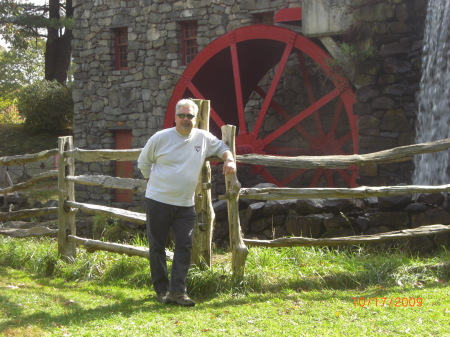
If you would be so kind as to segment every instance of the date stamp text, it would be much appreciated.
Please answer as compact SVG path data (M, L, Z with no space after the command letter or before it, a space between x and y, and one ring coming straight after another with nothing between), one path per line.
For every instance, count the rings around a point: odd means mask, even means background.
M421 297L393 297L389 298L383 297L352 297L354 306L367 307L371 307L369 306L376 307L423 307L423 301Z

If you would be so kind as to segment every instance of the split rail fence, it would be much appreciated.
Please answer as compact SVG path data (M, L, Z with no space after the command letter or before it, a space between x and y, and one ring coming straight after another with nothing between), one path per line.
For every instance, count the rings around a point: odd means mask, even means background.
M58 207L53 207L5 212L0 213L0 221L4 221L58 213L58 230L33 231L30 235L58 235L58 250L62 258L69 260L76 259L76 245L82 245L90 252L97 250L104 250L118 253L148 257L148 248L106 242L78 237L76 233L76 213L80 211L90 214L105 214L115 218L142 224L146 221L145 214L112 207L76 202L74 184L80 184L110 188L127 189L144 194L146 186L146 180L96 175L75 175L75 161L131 161L137 159L141 149L123 150L90 150L74 149L72 137L59 137L58 148L35 154L0 158L0 166L22 165L35 160L41 160L58 153L58 170L49 171L33 177L28 181L0 189L0 194L6 194L20 190L31 188L40 180L58 178ZM304 246L330 246L366 243L428 235L450 231L450 225L438 224L380 234L321 239L316 239L301 237L288 237L271 240L252 240L243 238L240 225L238 204L239 198L246 199L269 200L329 198L364 198L374 196L387 196L417 193L435 193L450 190L450 184L438 186L405 186L341 188L242 188L235 174L226 175L226 193L218 198L227 200L233 275L243 277L249 246L281 247ZM414 155L442 151L450 148L450 138L439 141L400 147L364 155L279 157L253 154L235 156L238 163L259 165L309 169L320 168L344 168L363 165L396 162L411 160ZM208 160L202 169L195 197L195 207L198 215L194 232L192 262L197 265L211 266L212 233L215 221L211 195L211 168ZM222 127L222 138L235 154L235 126L228 125ZM208 129L209 113L209 101L200 101L200 106L198 127ZM8 235L8 231L1 230L0 233ZM171 252L167 252L167 258L171 258Z

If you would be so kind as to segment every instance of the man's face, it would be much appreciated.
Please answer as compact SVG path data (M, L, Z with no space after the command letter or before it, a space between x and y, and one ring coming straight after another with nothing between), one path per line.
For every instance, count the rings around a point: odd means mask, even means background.
M195 115L191 107L187 107L181 106L183 107L180 107L179 111L175 117L176 130L180 133L184 135L189 135L195 123L196 117L189 119L190 116ZM180 118L183 117L185 118Z

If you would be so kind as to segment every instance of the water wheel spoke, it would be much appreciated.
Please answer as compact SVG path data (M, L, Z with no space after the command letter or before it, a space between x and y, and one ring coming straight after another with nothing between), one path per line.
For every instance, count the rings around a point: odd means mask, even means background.
M241 74L239 66L239 60L238 55L235 35L230 33L230 48L232 64L233 72L234 83L235 93L237 108L239 123L239 132L246 132L246 126L244 108L242 92L241 79Z
M311 78L308 71L303 53L299 51L297 54L297 58L299 62L301 72L303 76L305 86L310 103L311 104L312 104L316 101L311 80ZM322 124L319 113L319 111L316 111L313 115L314 121L315 119L316 129L319 136L323 136L324 132Z
M280 105L274 101L271 102L271 107L272 107L287 121L291 120L292 116L283 108ZM308 131L301 126L302 125L296 124L295 128L300 135L304 138L310 142L312 142L314 138ZM263 89L258 86L257 86L255 90L255 92L259 94L262 98L266 98L266 94Z
M259 172L259 173L264 179L270 183L272 183L278 186L280 186L280 181L277 180L268 170L264 168L264 169Z
M203 95L191 81L190 80L187 84L187 88L191 91L194 96L195 97L199 99L205 99ZM210 116L217 125L217 126L221 127L221 126L225 125L224 121L222 120L215 110L211 107L210 112Z
M281 186L285 186L295 179L302 175L302 174L306 172L306 170L304 169L297 169L289 175L287 177L280 181Z
M297 35L296 33L292 33L286 46L283 52L283 54L279 63L277 69L273 78L267 94L262 106L256 122L253 131L256 134L258 134L268 110L274 95L280 79L283 73L288 60L290 54L293 48Z
M324 169L317 169L314 173L313 179L311 181L310 187L314 187L317 186L321 177L324 172Z
M343 145L347 142L352 139L352 135L351 132L349 132L340 138L335 140L336 148L338 149L342 149ZM341 152L343 153L342 150Z
M344 180L348 185L352 187L354 186L352 177L349 175L347 171L342 169L335 170Z
M327 183L327 186L330 187L335 187L334 181L333 178L333 172L330 170L325 170L325 175Z
M270 143L276 139L296 125L310 115L339 95L339 89L334 89L317 101L308 107L290 120L273 132L263 139L262 140L265 145Z

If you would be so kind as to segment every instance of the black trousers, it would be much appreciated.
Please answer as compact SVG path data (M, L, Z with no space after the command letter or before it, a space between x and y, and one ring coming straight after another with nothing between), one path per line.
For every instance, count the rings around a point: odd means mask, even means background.
M150 253L150 267L153 286L156 293L171 291L186 292L186 278L190 266L191 258L193 228L195 221L195 211L194 206L186 207L170 205L146 198L147 231ZM165 246L171 227L173 232L175 241L174 257L173 259L170 280L169 280L166 259Z

